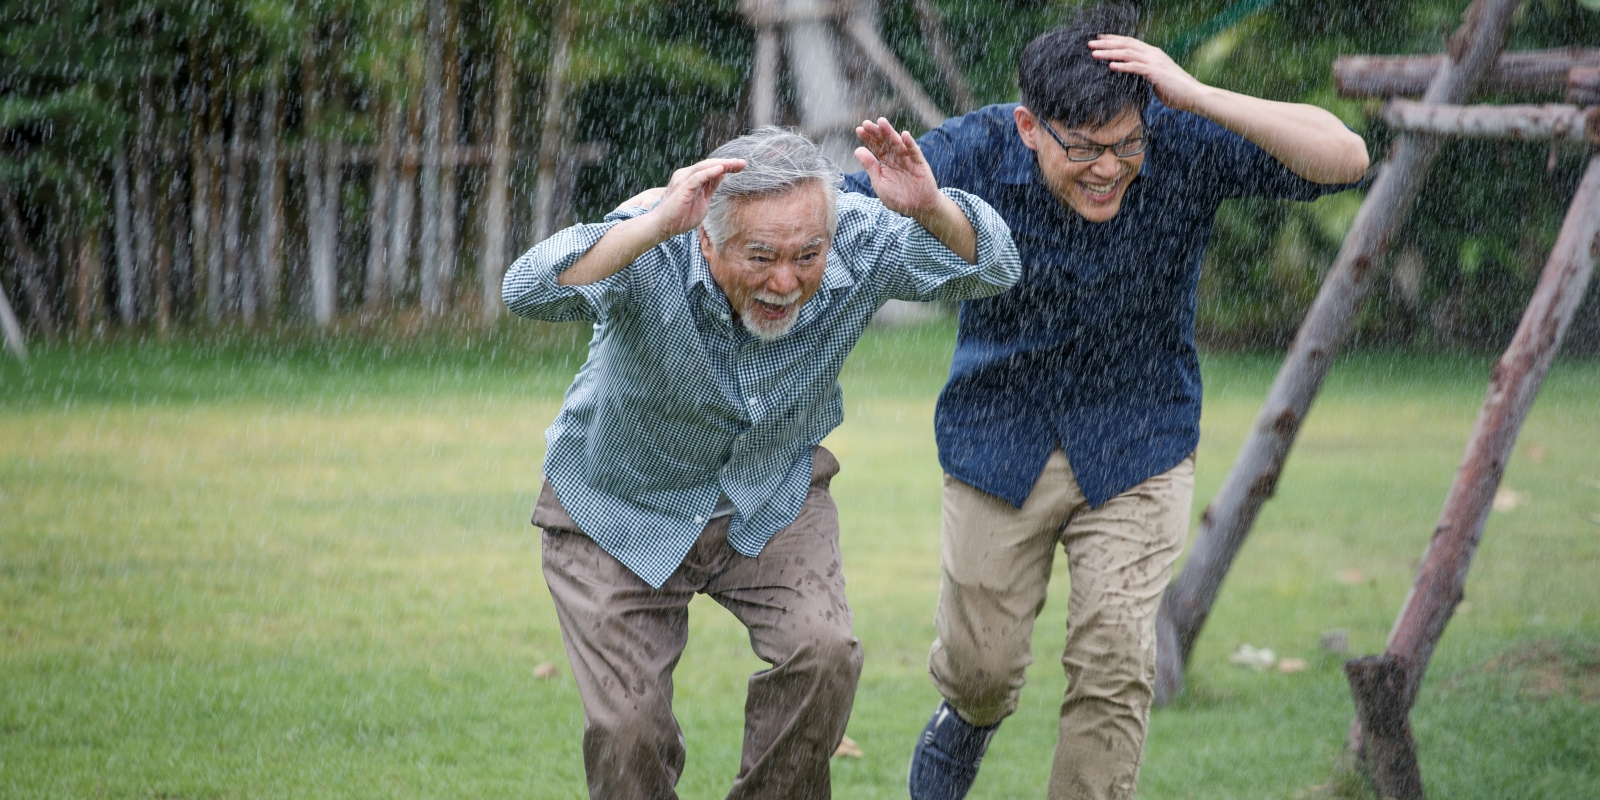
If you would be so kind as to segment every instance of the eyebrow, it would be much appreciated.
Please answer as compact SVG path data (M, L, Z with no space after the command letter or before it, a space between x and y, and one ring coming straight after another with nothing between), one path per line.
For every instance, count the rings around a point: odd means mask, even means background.
M766 243L755 241L746 243L746 250L770 253L777 253L778 249ZM817 237L799 246L801 250L811 249L822 245L826 242L826 237Z

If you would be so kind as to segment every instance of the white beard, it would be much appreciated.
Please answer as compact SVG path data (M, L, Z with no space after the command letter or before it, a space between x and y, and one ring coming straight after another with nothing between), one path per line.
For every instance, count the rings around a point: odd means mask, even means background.
M770 341L780 338L788 332L797 320L800 307L797 302L802 292L798 289L786 295L778 295L764 291L756 292L741 314L742 321L747 331L756 338L763 341ZM761 316L756 301L777 305L789 306L787 313L777 320L767 320Z

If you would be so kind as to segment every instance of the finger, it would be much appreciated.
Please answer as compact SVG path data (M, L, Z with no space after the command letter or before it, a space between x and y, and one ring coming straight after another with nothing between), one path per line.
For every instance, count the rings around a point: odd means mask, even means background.
M881 163L868 148L863 146L855 149L854 154L857 160L870 175L874 175L881 171Z

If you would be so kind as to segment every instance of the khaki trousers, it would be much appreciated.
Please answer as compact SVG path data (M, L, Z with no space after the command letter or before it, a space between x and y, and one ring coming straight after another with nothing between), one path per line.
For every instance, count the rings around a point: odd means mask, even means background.
M938 690L966 721L979 726L995 724L1015 711L1031 655L1031 637L1035 620L1044 605L1058 541L1065 549L1071 581L1066 642L1062 662L1068 680L1048 793L1048 798L1133 798L1137 781L1155 678L1155 619L1160 600L1185 539L1193 490L1193 457L1095 508L1089 508L1063 452L1057 448L1021 509L947 475L943 492L942 581L929 669Z
M755 654L772 666L748 678L742 763L728 799L781 798L824 800L831 797L829 759L844 735L862 664L862 649L853 636L841 565L837 511L827 487L839 464L824 448L815 448L813 482L797 521L774 536L756 559L739 554L726 541L728 517L711 520L682 564L659 590L652 588L578 530L546 481L536 507L534 523L542 528L542 565L584 709L583 751L590 797L596 800L670 800L685 762L685 743L672 711L673 672L688 640L688 604L695 593L708 594L746 625Z

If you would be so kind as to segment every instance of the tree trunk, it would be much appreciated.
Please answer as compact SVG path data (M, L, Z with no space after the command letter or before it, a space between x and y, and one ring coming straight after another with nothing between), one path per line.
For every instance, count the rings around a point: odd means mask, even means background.
M389 251L388 281L391 303L398 304L407 288L407 276L413 237L421 153L422 120L421 105L415 98L421 95L412 91L413 99L406 104L406 136L403 148L400 175L396 188L395 204Z
M1489 388L1432 537L1418 569L1417 578L1392 629L1385 652L1406 664L1403 702L1406 713L1412 707L1435 647L1463 596L1464 583L1500 482L1521 428L1588 286L1600 248L1600 157L1592 156L1537 286L1510 345L1492 369ZM1362 753L1360 719L1351 733L1351 752Z
M316 311L318 323L325 327L332 324L337 312L338 292L337 278L338 274L343 207L342 196L343 145L339 135L330 135L325 144L322 212L326 216L322 231L324 239L321 245L325 267L323 281L317 284ZM328 107L336 120L343 111L342 81L337 72L338 56L329 58L330 70L335 71L328 81Z
M454 275L458 253L459 178L455 155L460 142L460 98L461 70L458 37L459 3L454 0L445 0L444 5L445 19L440 143L441 165L439 179L438 262L434 302L425 304L425 311L434 317L445 314L451 304Z
M511 158L511 121L514 92L513 27L509 20L501 18L497 28L495 42L493 90L493 116L491 136L491 160L488 176L485 222L479 268L482 287L482 320L485 325L491 324L499 317L502 308L501 285L507 259L506 246L509 223L509 173ZM511 4L503 1L499 6L506 14L511 12Z
M0 328L3 332L7 349L20 361L27 363L27 353L25 336L2 284L0 284Z
M817 0L787 0L783 10L790 20L785 25L787 55L802 127L811 134L825 154L837 165L853 164L853 151L859 143L852 132L866 111L867 99L843 68L844 55L834 20L832 6Z
M443 305L440 284L440 266L441 254L440 219L442 212L440 179L442 135L443 77L445 14L442 3L427 3L427 30L422 103L423 127L423 160L421 178L421 210L420 254L421 265L420 298L424 313L430 316L439 313Z
M93 329L99 309L99 300L103 287L103 274L101 258L101 230L98 222L86 221L77 242L75 258L74 305L77 331L80 336L87 337ZM90 191L87 181L79 181L86 191Z
M171 235L175 228L172 211L172 203L178 192L178 183L175 177L169 176L164 190L159 193L155 211L157 231L154 270L157 335L164 341L169 334L173 313L172 277L174 241Z
M311 285L311 312L318 325L325 327L331 324L334 310L334 258L325 246L331 239L326 230L333 213L326 206L324 149L320 140L323 103L322 87L317 72L316 51L317 41L314 30L308 27L304 33L302 47L302 101L304 105L303 124L303 167L307 229L308 268Z
M113 155L113 219L116 263L117 267L118 316L125 327L133 327L137 321L137 282L131 216L131 198L128 162L120 141Z
M1388 162L1371 188L1318 295L1301 326L1261 412L1222 488L1202 515L1200 527L1182 571L1166 590L1158 618L1156 702L1167 703L1182 690L1184 667L1230 567L1265 500L1271 496L1296 435L1367 292L1377 268L1410 213L1440 145L1432 137L1404 134L1394 144ZM1430 103L1460 103L1470 98L1505 43L1510 19L1520 0L1474 0L1453 45L1460 57L1439 70L1424 99Z
M207 139L205 122L206 98L203 85L197 80L189 86L190 113L190 155L191 165L188 203L191 223L189 242L190 277L196 290L196 301L208 310L215 300L210 278L214 271L210 262L210 239L214 235L213 220L210 215L209 188L212 182L210 160L206 153ZM191 56L198 64L198 46L191 48Z
M241 258L244 252L243 235L245 156L243 145L243 131L248 112L241 93L235 93L231 100L233 115L233 125L226 153L226 176L222 219L223 227L223 285L228 311L242 313L244 309L244 280Z
M225 95L219 53L213 49L210 60L212 75L208 105L207 132L204 156L208 164L208 181L205 187L205 199L209 207L208 216L214 228L206 241L207 321L213 325L218 324L229 310L228 288L225 284L224 244L225 230L222 187L225 172L223 131Z
M282 255L283 185L282 168L279 162L279 138L281 111L279 70L276 65L264 89L260 121L259 189L257 209L259 230L258 287L261 311L268 319L275 318L280 296Z
M156 168L155 114L156 102L152 77L147 73L140 82L134 169L133 222L136 283L138 295L137 306L148 309L152 306L157 290L153 282L154 244L156 236L154 219L153 174Z
M533 243L543 241L553 233L557 213L555 206L559 162L565 141L565 105L576 16L570 0L561 0L553 11L555 19L550 48L551 60L546 71L539 143L534 209Z
M56 333L56 327L47 286L43 274L43 265L28 241L20 211L9 186L0 186L0 212L4 217L7 238L15 256L21 286L35 324L47 340L54 340Z
M392 99L381 101L375 113L380 117L378 157L373 173L372 195L369 226L369 247L363 296L363 302L369 312L377 312L384 303L388 281L388 251L392 198L394 194L396 145L400 136L402 110L400 104Z

